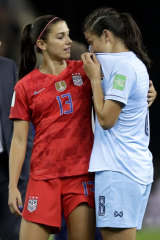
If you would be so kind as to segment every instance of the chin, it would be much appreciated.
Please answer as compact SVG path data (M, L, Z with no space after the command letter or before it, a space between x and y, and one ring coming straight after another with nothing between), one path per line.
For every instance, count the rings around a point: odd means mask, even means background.
M69 52L67 55L66 53L65 59L69 59L71 55Z

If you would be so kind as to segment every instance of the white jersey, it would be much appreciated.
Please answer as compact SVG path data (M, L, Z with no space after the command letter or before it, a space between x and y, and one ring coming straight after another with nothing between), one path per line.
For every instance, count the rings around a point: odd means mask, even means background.
M104 130L100 125L96 116L95 131L95 135L93 148L90 161L89 170L90 172L94 172L108 170L121 172L136 181L142 184L150 184L153 180L153 170L152 155L148 148L150 136L149 115L147 99L147 95L149 86L149 77L145 66L139 58L132 52L123 52L121 53L97 53L97 58L101 64L102 72L104 76L102 82L102 86L105 100L109 99L123 103L124 105L116 123L113 127L108 130Z

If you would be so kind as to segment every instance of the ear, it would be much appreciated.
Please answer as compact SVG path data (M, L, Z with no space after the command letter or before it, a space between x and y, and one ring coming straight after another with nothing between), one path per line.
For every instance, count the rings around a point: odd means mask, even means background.
M106 29L103 30L103 35L106 42L109 40L110 40L111 36L111 32Z
M38 48L39 48L43 51L46 50L46 46L45 42L41 39L37 40L36 44Z

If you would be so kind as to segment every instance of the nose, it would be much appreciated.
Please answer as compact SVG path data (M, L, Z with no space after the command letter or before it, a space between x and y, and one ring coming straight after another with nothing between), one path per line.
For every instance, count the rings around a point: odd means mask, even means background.
M67 44L71 44L72 42L71 38L68 36L67 39Z

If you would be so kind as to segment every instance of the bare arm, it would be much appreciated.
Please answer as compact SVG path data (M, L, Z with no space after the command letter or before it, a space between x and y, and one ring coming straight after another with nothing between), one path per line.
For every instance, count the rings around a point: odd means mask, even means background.
M84 69L91 82L92 89L93 95L94 106L97 116L98 120L100 124L104 129L108 129L114 126L122 109L123 105L119 102L111 100L104 100L104 97L101 85L100 65L94 54L90 53L84 53L86 54L82 54L82 60L84 65Z
M26 151L28 133L29 125L29 121L15 120L14 123L14 130L11 144L9 160L9 198L8 202L10 209L11 212L17 215L21 215L21 212L19 211L19 207L22 206L22 202L21 195L17 187L19 178L24 160Z

